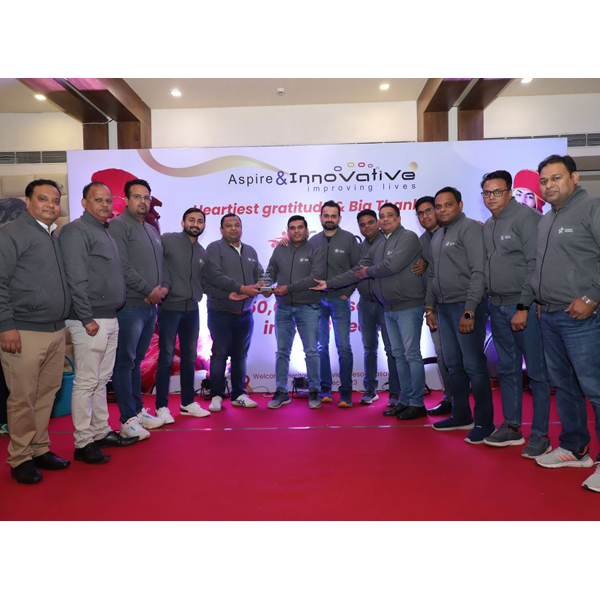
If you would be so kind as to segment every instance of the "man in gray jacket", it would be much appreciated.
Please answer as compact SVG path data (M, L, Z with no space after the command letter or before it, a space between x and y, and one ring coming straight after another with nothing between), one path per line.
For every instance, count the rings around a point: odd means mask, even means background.
M121 414L121 433L127 437L139 437L140 441L151 436L147 430L164 425L164 420L153 415L143 406L141 392L141 364L149 347L156 324L157 306L169 292L163 281L163 267L162 246L158 232L145 221L152 199L150 186L145 180L137 179L125 183L126 210L110 222L109 230L117 245L126 284L126 303L117 315L119 326L118 346L113 376L113 386Z
M435 199L430 196L422 196L415 204L415 211L420 225L425 231L419 238L422 250L422 258L413 267L413 273L422 275L427 283L428 269L431 262L431 241L436 231L440 228L435 213ZM442 400L435 406L427 411L430 416L441 416L451 413L452 402L450 391L449 374L444 360L439 329L430 330L430 332L436 355L437 365L442 385Z
M427 324L432 330L437 328L439 323L444 358L450 374L450 384L453 400L452 415L448 418L437 422L432 427L438 431L471 430L464 441L473 444L479 444L494 431L492 395L484 348L488 311L485 293L483 228L475 221L464 216L461 192L454 188L445 186L435 194L436 215L440 228L433 237L431 245L431 267L428 273L426 308ZM471 386L475 402L475 424L469 401Z
M106 394L106 386L112 374L116 355L119 328L116 313L125 303L125 284L118 252L114 241L108 231L106 223L112 212L113 198L109 189L104 183L94 182L84 186L81 203L84 209L84 215L63 227L60 236L60 243L64 257L66 276L72 299L71 313L66 323L73 344L76 372L72 395L72 417L74 426L75 448L74 458L89 464L101 464L110 460L110 455L103 453L99 448L114 446L128 446L138 441L137 437L127 438L112 430L108 423L109 415Z
M533 395L533 411L532 434L522 456L526 458L534 458L552 450L548 438L548 427L550 404L550 391L543 354L540 328L535 309L530 311L534 298L529 281L535 269L536 238L537 226L542 215L537 211L516 201L512 196L512 177L507 171L499 170L485 175L481 181L483 202L493 215L484 224L484 240L486 251L485 273L487 293L490 297L490 310L493 339L498 356L498 372L504 417L503 425L484 441L487 445L498 447L524 444L525 440L521 431L523 388L523 355L525 357Z
M43 480L39 469L57 470L67 468L71 462L57 456L49 450L48 424L56 393L60 389L65 355L65 340L64 321L69 313L71 301L66 279L60 245L54 232L60 213L61 194L56 183L50 180L34 180L25 189L26 209L17 219L0 228L0 254L3 262L0 271L0 358L10 394L7 401L10 436L8 461L12 475L19 483L32 484Z
M309 383L309 408L316 409L322 405L319 397L320 385L317 343L320 307L320 293L310 290L315 280L323 277L326 269L324 257L320 249L307 243L308 235L308 226L305 218L299 215L295 215L289 218L287 225L289 244L276 246L266 271L277 285L274 292L277 297L277 309L275 313L275 327L277 342L276 367L276 392L267 406L273 410L291 402L288 393L288 380L290 356L295 335L297 330L301 338L306 360L306 370Z
M539 164L540 188L545 201L552 205L552 210L543 216L538 227L536 268L531 283L537 301L541 306L541 326L544 351L550 382L556 389L556 404L562 428L559 438L560 446L550 453L536 458L537 465L549 468L572 467L593 467L594 463L589 454L590 435L587 425L586 395L595 413L596 436L600 440L600 323L597 311L600 299L600 199L591 197L579 184L579 177L574 160L569 156L552 155ZM582 487L600 493L600 465L595 472L583 482ZM600 453L595 459L600 462Z
M355 288L355 283L345 287L334 290L322 292L321 300L318 347L320 362L321 398L323 402L331 402L331 392L333 383L329 353L330 329L330 319L333 323L334 336L339 358L340 382L340 400L338 404L340 408L352 408L352 386L353 356L350 341L350 332L351 312L349 299ZM322 205L320 219L324 230L310 239L309 244L319 247L326 258L326 279L332 278L354 267L360 259L359 245L354 235L340 228L341 214L340 206L331 200Z
M211 290L207 290L208 300L208 325L212 339L212 352L210 364L211 402L208 410L215 413L221 410L223 397L225 393L225 373L227 358L231 357L232 406L253 408L258 404L245 393L246 363L254 324L252 310L253 298L260 293L262 268L254 248L241 242L242 224L240 217L230 212L222 217L220 229L223 239L211 243L207 248L208 261L207 280L221 293L217 295Z
M205 230L205 213L199 209L192 206L184 212L181 223L183 231L176 233L166 233L162 235L164 277L169 286L169 294L158 308L159 344L159 353L156 380L156 415L168 424L174 423L174 419L168 407L168 397L170 378L176 339L179 338L181 398L180 414L199 418L209 416L210 412L202 408L195 400L195 389L194 382L199 332L199 315L198 306L203 294L202 280L207 262L207 252L198 242L199 237Z
M379 399L376 391L378 386L377 373L377 361L379 341L379 330L383 340L388 366L389 390L388 405L393 408L400 400L400 387L396 365L387 329L383 305L378 301L374 291L375 283L372 278L361 279L358 285L360 297L358 304L358 317L364 349L364 376L363 383L365 391L360 401L362 405L368 405ZM360 246L360 255L361 259L367 256L372 247L384 237L379 227L379 219L376 213L370 209L366 209L357 213L357 220L360 231L364 238Z
M347 284L353 277L363 279L374 278L373 292L385 311L385 318L402 394L401 407L395 414L399 420L411 420L427 416L424 404L425 376L420 347L425 289L422 277L413 273L411 269L422 253L417 235L401 226L399 209L395 204L387 203L380 208L380 226L384 235L359 262L356 268L326 281L319 282L318 289L333 288Z

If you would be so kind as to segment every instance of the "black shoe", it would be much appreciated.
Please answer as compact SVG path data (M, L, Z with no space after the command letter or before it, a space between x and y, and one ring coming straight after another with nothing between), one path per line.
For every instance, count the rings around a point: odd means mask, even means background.
M129 437L124 437L119 433L115 431L111 431L108 435L101 439L94 442L97 448L110 447L120 447L129 446L139 441L139 436Z
M16 467L11 469L11 475L18 482L22 484L33 484L40 481L44 478L32 460L28 460Z
M425 407L409 406L398 415L397 414L397 419L402 420L412 420L428 416L427 415L427 411Z
M70 461L59 457L51 451L49 451L41 455L33 458L33 461L37 467L41 469L52 470L60 470L65 469L71 465Z
M437 405L431 409L427 410L427 414L431 416L440 416L444 415L451 414L452 407L452 403L447 400L443 400Z
M391 408L383 412L384 417L385 416L397 416L401 413L406 409L408 408L408 405L402 404L403 403L398 403Z
M74 454L74 459L90 464L102 464L110 460L111 456L102 452L94 442L92 442L82 448L76 448Z

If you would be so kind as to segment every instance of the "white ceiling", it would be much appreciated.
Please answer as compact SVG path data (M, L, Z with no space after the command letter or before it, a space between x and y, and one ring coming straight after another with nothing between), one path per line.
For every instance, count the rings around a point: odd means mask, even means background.
M257 106L406 101L416 101L425 83L426 79L266 79L134 79L125 79L151 109ZM526 85L520 83L520 79L516 79L502 92L501 96L525 96L600 93L600 79L536 79ZM50 103L36 100L31 90L15 79L0 79L0 113L58 112ZM174 88L180 89L183 95L179 98L173 98L169 92ZM379 85L384 82L391 84L387 92L379 91ZM276 92L277 88L285 88L285 94L279 97Z

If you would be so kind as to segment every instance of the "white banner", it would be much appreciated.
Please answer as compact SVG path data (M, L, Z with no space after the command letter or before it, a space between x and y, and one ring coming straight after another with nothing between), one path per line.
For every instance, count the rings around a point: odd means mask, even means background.
M377 212L382 203L393 202L400 207L403 226L419 234L423 232L416 217L413 203L421 196L434 194L440 188L450 185L462 191L465 214L483 222L490 216L482 201L480 181L484 173L500 169L509 170L520 186L534 188L538 163L550 154L566 154L566 138L531 140L497 140L491 141L229 148L81 151L67 152L71 220L82 214L80 190L92 180L103 181L112 189L115 199L115 212L123 212L123 184L133 177L147 179L154 195L163 205L157 208L161 232L180 231L182 213L191 206L200 207L207 215L205 232L199 241L204 247L220 238L219 223L222 215L232 212L240 216L243 226L242 241L255 247L264 268L268 263L273 249L285 234L287 218L300 213L307 219L311 235L321 231L319 216L322 203L331 199L343 207L341 227L359 235L356 216L359 211L369 208ZM255 328L248 361L249 386L257 391L275 391L275 374L274 298L266 299L258 296L254 304ZM352 297L351 339L354 355L353 388L363 390L363 351L356 309L359 295L356 291ZM306 373L301 343L297 335L292 352L289 377ZM201 323L200 355L207 361L210 357L210 342L206 325L206 310L204 299L200 305ZM384 348L380 344L379 361L379 385L388 380ZM340 384L337 355L331 335L331 356L335 388ZM423 357L435 356L429 334L424 327L422 342ZM519 191L519 197L537 197L536 206L542 208L538 190Z

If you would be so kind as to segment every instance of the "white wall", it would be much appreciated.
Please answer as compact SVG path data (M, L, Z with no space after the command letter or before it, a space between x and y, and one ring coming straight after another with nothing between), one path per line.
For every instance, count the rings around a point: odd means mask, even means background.
M575 95L517 97L502 97L493 102L484 114L484 138L530 136L553 135L583 133L600 133L600 94L582 94ZM594 153L598 153L597 148Z
M83 149L83 131L81 123L63 113L28 113L18 114L4 113L0 114L0 151L14 152L22 151L78 150ZM0 175L21 175L33 173L40 173L49 174L66 172L66 164L39 165L0 165Z
M190 147L209 147L354 143L396 141L415 141L417 136L416 113L416 102L396 102L392 103L375 103L265 107L192 109L165 109L152 111L152 136L154 148Z

